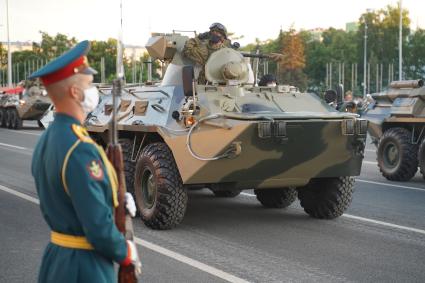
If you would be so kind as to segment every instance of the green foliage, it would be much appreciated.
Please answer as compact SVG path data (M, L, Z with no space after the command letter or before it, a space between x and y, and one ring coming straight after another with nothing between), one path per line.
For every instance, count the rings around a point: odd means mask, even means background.
M63 34L59 34L52 36L44 32L40 32L41 36L41 43L32 42L32 50L17 51L12 53L13 71L14 82L17 83L17 78L24 79L31 73L49 61L59 56L76 44L78 42L74 37L70 38ZM94 76L94 82L101 82L101 61L104 57L105 77L105 82L110 84L116 75L117 40L111 38L106 41L91 41L91 49L87 57L91 67L98 71L98 74ZM128 58L124 58L123 62L124 64L126 82L133 83L133 67L135 67L136 82L140 82L140 74L142 69L144 70L142 75L144 83L147 79L147 73L148 71L147 64L149 57L146 52L135 64ZM7 57L7 50L0 44L0 55L1 71L6 73ZM161 76L156 72L160 67L160 62L154 61L152 66L153 80L158 80Z
M368 62L371 66L371 76L370 81L372 90L376 89L375 80L376 64L383 64L384 70L383 81L385 86L388 82L388 64L394 64L394 78L398 78L398 60L399 22L400 8L395 6L388 6L382 9L363 13L359 18L357 32L349 32L332 28L321 31L301 31L295 34L292 28L287 31L280 31L276 39L271 39L262 42L257 39L252 43L245 46L241 50L252 52L258 49L262 53L283 52L284 57L291 61L299 60L299 56L293 57L295 48L290 46L294 42L288 41L288 37L296 35L301 40L305 58L305 68L297 68L296 74L285 74L289 71L281 66L280 71L284 73L279 76L280 84L290 82L302 89L306 83L309 89L320 91L325 90L326 64L332 62L334 74L333 83L337 82L335 70L338 63L345 63L345 84L347 90L351 84L351 64L357 64L358 68L357 81L353 84L358 90L363 77L363 63L365 22L367 25L367 54ZM425 78L425 30L420 29L412 33L409 28L410 22L408 11L403 9L402 25L403 29L403 65L404 79L412 79ZM272 67L268 69L277 74L277 70ZM300 74L305 73L305 77Z

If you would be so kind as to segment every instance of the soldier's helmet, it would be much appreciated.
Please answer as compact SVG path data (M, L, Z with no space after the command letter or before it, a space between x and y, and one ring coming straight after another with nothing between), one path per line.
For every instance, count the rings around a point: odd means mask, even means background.
M227 30L225 26L220 23L216 23L218 22L211 24L210 28L209 26L210 32L212 31L216 31L220 33L224 36L225 39L227 39Z

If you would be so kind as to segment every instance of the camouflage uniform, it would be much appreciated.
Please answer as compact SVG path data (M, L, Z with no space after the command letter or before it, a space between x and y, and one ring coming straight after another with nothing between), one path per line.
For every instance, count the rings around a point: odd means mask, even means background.
M210 43L208 38L206 39L201 39L198 37L189 39L186 43L183 50L183 54L185 57L190 59L200 66L202 68L198 76L198 84L205 84L207 80L205 76L205 66L208 59L212 53L222 48L231 47L231 42L227 38L222 44L217 47L213 47Z

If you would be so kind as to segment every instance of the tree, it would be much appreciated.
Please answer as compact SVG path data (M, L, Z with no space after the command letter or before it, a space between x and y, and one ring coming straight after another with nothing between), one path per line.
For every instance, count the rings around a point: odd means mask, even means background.
M409 56L405 56L404 64L405 66L406 77L412 79L421 79L425 78L425 29L418 29L415 33L409 36L408 45L407 49L403 52Z
M286 33L282 37L281 43L283 47L281 53L284 55L282 60L279 63L279 78L282 83L287 84L294 85L298 87L303 90L307 87L307 78L303 71L305 65L304 44L301 38L300 34L296 33L293 28Z

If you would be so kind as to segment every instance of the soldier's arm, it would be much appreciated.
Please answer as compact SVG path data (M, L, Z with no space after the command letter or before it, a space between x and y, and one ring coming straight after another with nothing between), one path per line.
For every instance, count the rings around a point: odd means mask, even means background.
M82 225L86 238L92 245L97 252L114 261L120 263L124 261L127 255L127 244L125 239L122 234L118 231L114 222L112 204L111 200L106 197L111 194L111 188L106 169L94 145L89 143L81 143L75 149L71 155L67 163L63 181L66 189L72 201L76 213Z
M205 60L204 59L205 55L203 53L200 47L200 43L199 39L194 38L190 38L192 39L187 40L184 47L182 52L185 57L188 58L193 61L200 65L203 65Z

